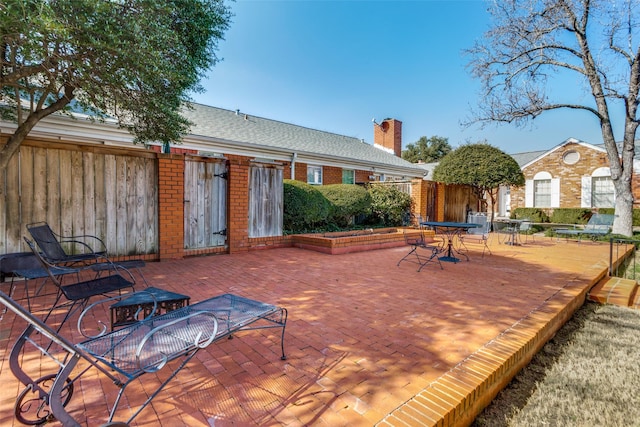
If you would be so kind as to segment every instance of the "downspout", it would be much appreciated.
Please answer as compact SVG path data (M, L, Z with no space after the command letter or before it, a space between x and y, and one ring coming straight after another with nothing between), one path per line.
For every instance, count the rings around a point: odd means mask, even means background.
M294 152L291 157L291 168L290 166L291 173L291 180L295 180L295 163L297 158L297 154L298 153Z

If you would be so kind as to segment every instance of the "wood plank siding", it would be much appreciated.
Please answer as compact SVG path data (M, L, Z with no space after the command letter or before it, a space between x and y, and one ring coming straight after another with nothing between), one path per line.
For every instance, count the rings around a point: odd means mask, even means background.
M55 232L65 236L94 235L104 240L110 255L121 256L156 253L158 249L157 201L158 176L156 155L145 151L115 149L102 146L31 141L23 143L18 154L13 157L4 176L0 176L0 254L27 250L22 240L24 236L29 236L25 225L46 220Z

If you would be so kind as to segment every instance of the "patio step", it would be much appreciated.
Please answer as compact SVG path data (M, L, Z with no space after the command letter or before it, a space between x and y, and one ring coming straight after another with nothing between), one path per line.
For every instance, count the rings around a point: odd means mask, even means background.
M638 286L636 280L614 277L606 277L597 283L591 290L588 295L588 300L604 304L610 304L627 307L640 308L640 293L637 292Z

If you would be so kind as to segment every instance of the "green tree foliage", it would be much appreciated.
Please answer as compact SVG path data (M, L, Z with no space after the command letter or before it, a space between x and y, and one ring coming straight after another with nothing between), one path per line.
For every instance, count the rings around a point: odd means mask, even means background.
M421 161L428 163L437 162L450 152L452 148L448 142L448 138L433 136L429 138L423 136L415 143L407 145L405 150L402 151L402 158L410 162L415 163Z
M205 71L219 60L216 56L217 44L228 27L232 13L222 0L128 0L116 1L94 0L7 0L0 3L0 118L16 122L17 128L0 152L0 171L4 169L24 139L40 120L54 112L84 111L94 119L115 118L121 126L133 133L136 142L155 141L166 143L179 141L190 124L180 113L189 99L189 93L203 90L198 82Z
M486 143L475 143L461 146L444 157L434 169L433 180L447 184L465 184L475 187L480 195L485 193L490 195L492 207L495 207L498 189L500 185L515 186L521 186L525 184L524 176L517 162L510 156L499 149Z
M330 216L329 221L334 223L339 227L346 227L352 224L354 216L368 211L371 205L371 197L367 190L362 186L350 184L335 184L333 185L318 186L317 188L331 204Z
M383 184L371 184L368 191L371 196L371 219L378 224L388 226L398 226L402 225L404 215L411 209L411 199L410 195L402 192L391 185Z
M324 223L327 219L331 208L329 202L317 188L320 188L300 181L292 180L284 180L284 192L283 196L284 200L283 225L284 229L290 232L299 232L311 230L318 225Z

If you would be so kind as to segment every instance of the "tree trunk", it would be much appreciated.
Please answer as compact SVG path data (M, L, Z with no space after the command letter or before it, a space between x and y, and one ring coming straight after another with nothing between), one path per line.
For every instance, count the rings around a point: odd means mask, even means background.
M630 189L629 187L626 195L618 193L616 198L615 207L615 216L612 233L627 236L629 237L633 235L633 203Z

